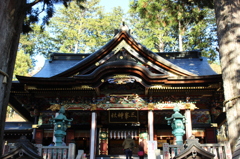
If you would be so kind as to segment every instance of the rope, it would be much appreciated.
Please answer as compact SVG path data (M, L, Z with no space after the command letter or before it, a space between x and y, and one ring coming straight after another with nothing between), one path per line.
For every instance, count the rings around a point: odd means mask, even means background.
M239 96L234 97L230 99L223 102L224 107L226 104L227 103L238 98L240 98L240 94Z
M0 69L0 74L1 74L9 78L8 74L4 72Z

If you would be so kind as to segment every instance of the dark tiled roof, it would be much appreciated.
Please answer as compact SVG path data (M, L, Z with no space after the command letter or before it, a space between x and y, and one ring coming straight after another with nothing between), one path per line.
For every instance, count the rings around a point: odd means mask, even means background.
M190 52L184 52L158 53L157 54L173 64L181 68L199 76L216 75L217 73L213 71L208 63L207 58L203 57L202 58L198 51L194 51ZM42 69L36 74L32 77L51 77L56 75L71 68L76 65L82 62L87 57L92 54L74 54L54 53L52 59L48 60L46 60L44 65Z
M207 58L203 57L202 59L197 58L187 59L166 59L170 62L186 70L199 76L214 75L218 74L214 71L212 69L208 63Z
M56 60L50 61L52 60L46 60L44 65L42 69L32 77L51 77L60 73L67 70L72 67L76 64L80 62L82 60Z

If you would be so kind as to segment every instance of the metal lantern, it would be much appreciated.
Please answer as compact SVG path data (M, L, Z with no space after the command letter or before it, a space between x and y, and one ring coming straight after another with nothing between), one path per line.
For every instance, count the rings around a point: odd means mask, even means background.
M62 146L63 139L66 134L66 132L67 128L71 127L71 121L74 119L67 119L65 115L63 114L65 114L65 110L64 106L61 106L61 108L58 113L59 113L57 117L55 118L50 119L50 122L53 126L54 124L54 135L56 138L56 146Z
M168 125L171 125L172 129L173 129L172 134L176 137L176 141L177 145L182 145L183 143L183 135L185 134L184 125L184 124L186 121L185 115L184 117L180 112L179 114L180 109L176 106L175 105L174 111L175 113L169 118L165 117L165 121L166 120L168 121Z

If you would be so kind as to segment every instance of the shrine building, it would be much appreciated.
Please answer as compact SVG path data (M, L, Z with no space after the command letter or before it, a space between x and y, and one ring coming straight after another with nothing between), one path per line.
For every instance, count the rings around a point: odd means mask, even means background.
M225 121L225 114L223 110L222 104L224 100L221 75L214 72L208 64L207 58L202 57L200 51L166 52L154 53L139 43L132 37L127 29L121 28L111 40L97 51L93 53L81 53L77 54L69 53L52 53L49 59L45 61L45 65L38 73L31 77L21 76L17 76L18 81L13 82L9 102L12 107L33 127L27 130L29 139L34 141L38 144L49 145L53 139L53 127L49 121L59 110L61 105L65 107L67 119L74 119L67 131L65 139L66 145L73 141L77 144L77 149L81 149L88 154L94 151L96 156L112 155L123 154L122 141L130 134L135 141L137 146L140 142L151 140L157 141L157 148L162 149L162 143L175 144L175 139L172 133L171 126L167 124L165 117L169 117L174 113L173 108L178 106L181 114L185 115L186 119L184 141L193 134L202 143L218 143L217 131ZM9 134L15 132L13 128L5 131L4 140L10 140Z

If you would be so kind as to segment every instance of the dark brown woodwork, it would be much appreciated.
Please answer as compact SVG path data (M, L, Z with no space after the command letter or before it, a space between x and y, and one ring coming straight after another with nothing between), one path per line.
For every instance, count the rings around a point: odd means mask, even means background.
M113 70L111 66L107 71L107 68L97 74L96 74L92 76L85 76L83 77L79 76L75 76L74 79L64 78L65 77L59 78L43 78L25 77L17 76L20 82L28 84L39 85L68 85L70 86L82 84L93 84L99 81L104 78L105 75L108 75L112 73L116 73L116 70L118 73L125 72L123 73L128 73L139 76L143 79L148 83L173 84L203 84L221 82L221 75L209 76L200 76L173 78L174 77L167 78L167 76L156 76L156 77L147 75L147 72L143 72L142 70L137 67L134 68L132 67L123 66L119 68L116 65Z
M216 128L207 128L205 129L205 133L206 137L205 135L206 139L205 138L206 141L204 142L209 143L217 143L216 136Z
M35 140L36 144L42 144L43 139L43 135L44 131L43 129L36 129L36 131Z
M66 142L67 145L72 142L73 142L75 137L74 132L75 132L74 129L67 129Z

